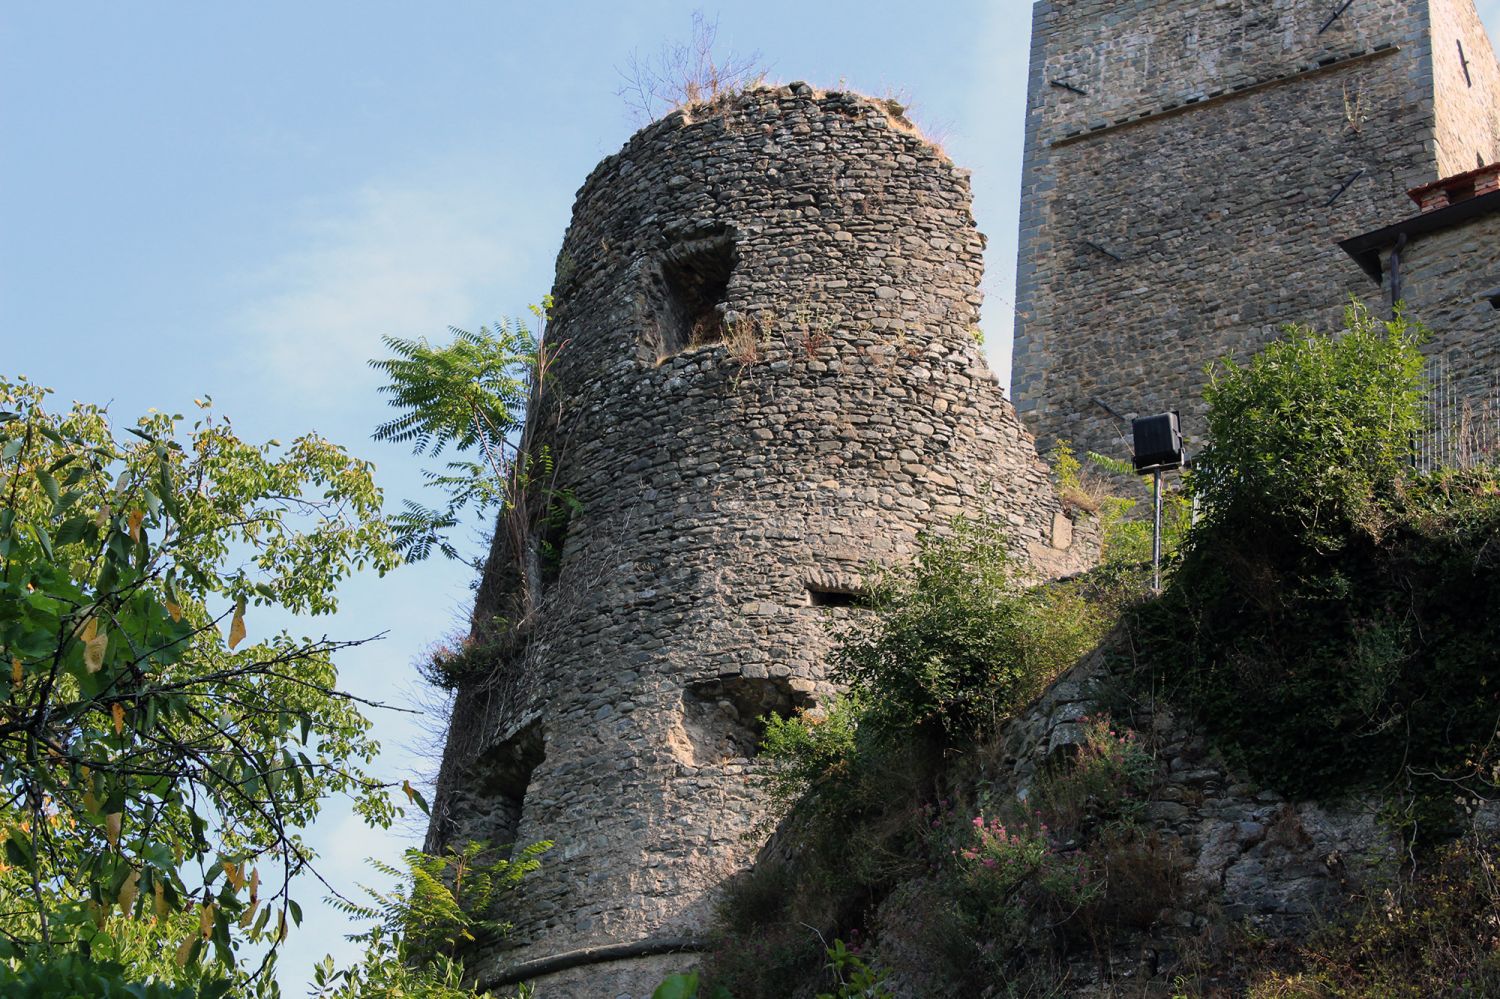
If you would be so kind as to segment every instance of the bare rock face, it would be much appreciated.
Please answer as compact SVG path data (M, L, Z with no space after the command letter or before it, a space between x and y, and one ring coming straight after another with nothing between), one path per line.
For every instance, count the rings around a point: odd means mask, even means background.
M863 569L908 558L918 531L966 512L1007 524L1018 556L1043 577L1084 569L1098 547L1088 527L1064 516L1033 444L984 363L975 339L984 238L973 227L968 178L885 102L798 85L755 90L674 114L644 129L596 169L581 189L560 257L549 343L562 346L543 399L533 414L573 513L533 529L558 557L545 567L541 609L516 629L517 561L512 532L499 530L474 615L475 639L493 660L459 690L428 844L557 842L557 847L507 906L516 931L470 958L482 983L536 979L547 996L647 996L666 968L683 966L706 926L717 886L753 857L762 802L751 777L761 718L811 704L831 690L821 659L830 644L825 620L854 614Z

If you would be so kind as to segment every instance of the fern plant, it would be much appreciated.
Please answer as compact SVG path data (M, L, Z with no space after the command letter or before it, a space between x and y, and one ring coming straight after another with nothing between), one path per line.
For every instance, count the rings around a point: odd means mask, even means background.
M469 942L506 936L511 924L495 915L499 901L540 865L540 857L554 844L546 840L519 849L508 859L484 843L474 842L438 855L408 848L400 866L372 858L368 862L377 872L397 882L397 887L386 892L361 884L366 902L330 897L329 904L347 916L371 923L370 928L347 938L367 946L361 964L338 971L329 957L315 969L315 995L329 999L351 999L368 996L422 996L431 999L481 999L491 993L476 993L463 986L463 967L458 955Z
M357 942L368 942L384 937L402 940L408 956L455 955L463 945L481 936L504 937L511 925L490 915L498 899L516 888L524 877L540 867L539 857L553 846L549 840L518 849L512 858L499 857L486 843L471 842L461 849L449 848L444 854L429 854L413 848L405 851L401 867L371 857L369 864L379 873L399 882L396 888L386 893L365 885L359 886L370 901L363 903L335 898L331 903L350 917L373 922L372 929L348 937Z

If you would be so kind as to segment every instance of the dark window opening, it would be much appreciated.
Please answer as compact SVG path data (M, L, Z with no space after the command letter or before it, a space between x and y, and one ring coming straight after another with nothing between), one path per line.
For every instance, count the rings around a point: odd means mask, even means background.
M736 261L733 235L726 230L709 236L679 243L669 248L663 255L658 272L652 277L650 295L658 340L658 356L666 357L692 347L719 342L723 339L728 285Z
M833 587L810 583L807 588L809 604L814 607L843 608L864 607L866 602L863 594L855 588Z
M475 760L471 777L472 797L460 806L469 812L462 820L472 838L486 841L508 855L516 842L526 795L535 771L545 758L545 745L540 722L532 722L514 735L491 747Z
M757 755L768 717L788 718L813 704L811 692L793 689L789 678L755 678L733 675L693 684L684 691L681 737L672 740L677 756L692 766L716 765L734 759L750 760Z

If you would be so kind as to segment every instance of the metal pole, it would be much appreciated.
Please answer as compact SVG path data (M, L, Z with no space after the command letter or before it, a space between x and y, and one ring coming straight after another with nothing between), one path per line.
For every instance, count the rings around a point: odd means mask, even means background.
M1153 542L1153 592L1159 594L1161 590L1161 578L1160 573L1162 534L1162 469L1158 466L1154 471L1154 519Z

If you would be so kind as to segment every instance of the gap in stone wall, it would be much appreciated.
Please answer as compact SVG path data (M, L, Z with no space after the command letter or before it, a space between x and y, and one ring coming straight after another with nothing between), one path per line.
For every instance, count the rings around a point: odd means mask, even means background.
M788 678L756 678L734 675L693 684L684 690L682 723L673 731L670 742L679 760L695 767L712 766L736 759L750 760L756 756L765 728L763 717L790 718L799 710L813 705L810 693L793 689Z
M470 781L472 801L468 804L477 811L488 811L488 816L483 825L491 845L509 851L515 846L525 799L534 772L545 758L545 744L540 721L533 721L511 736L482 753L473 763Z
M866 600L865 596L859 589L852 587L831 586L817 583L810 583L806 586L809 606L824 608L856 608L865 606Z
M723 341L728 285L737 260L733 234L724 228L710 235L673 244L663 253L658 268L651 274L647 298L655 328L645 331L654 338L657 356L662 359L692 347Z

